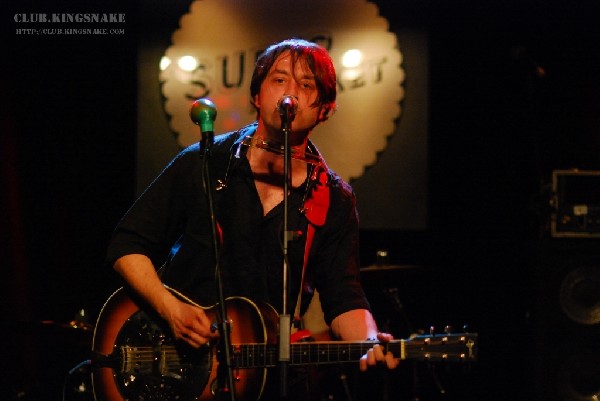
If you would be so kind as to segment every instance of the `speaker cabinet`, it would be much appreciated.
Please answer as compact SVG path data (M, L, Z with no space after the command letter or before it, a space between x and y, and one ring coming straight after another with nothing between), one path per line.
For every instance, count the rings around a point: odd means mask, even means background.
M541 245L540 260L537 272L537 292L534 318L536 330L536 400L541 401L551 400L560 401L590 401L600 399L600 241L596 239L549 238Z
M591 238L600 238L600 171L593 171L589 170L583 171L574 168L573 170L555 170L552 174L552 188L551 205L553 209L550 224L551 233L552 237Z

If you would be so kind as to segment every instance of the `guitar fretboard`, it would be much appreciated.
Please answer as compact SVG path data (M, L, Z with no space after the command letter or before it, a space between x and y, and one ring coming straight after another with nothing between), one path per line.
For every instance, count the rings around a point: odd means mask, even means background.
M349 342L338 341L334 342L317 342L297 343L291 344L290 353L290 365L338 363L347 362L356 362L377 342ZM235 366L242 368L273 367L277 365L279 358L279 350L276 345L254 344L245 344L241 345L233 345L233 356L235 360ZM396 356L403 355L404 342L401 340L386 345Z

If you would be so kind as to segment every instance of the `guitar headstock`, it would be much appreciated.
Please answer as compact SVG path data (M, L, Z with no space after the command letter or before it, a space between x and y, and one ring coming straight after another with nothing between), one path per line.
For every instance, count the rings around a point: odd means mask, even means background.
M477 360L478 335L475 333L445 333L443 334L417 335L404 341L406 359L407 358L425 361L473 362Z

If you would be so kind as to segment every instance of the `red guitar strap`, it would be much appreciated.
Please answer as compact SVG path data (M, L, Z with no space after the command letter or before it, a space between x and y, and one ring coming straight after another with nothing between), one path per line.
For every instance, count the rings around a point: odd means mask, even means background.
M300 309L302 292L304 291L305 281L305 274L308 262L313 239L315 232L315 227L319 227L325 224L328 209L330 202L330 197L329 188L327 184L328 178L326 165L325 167L317 167L314 174L318 174L310 195L304 204L303 211L308 221L308 226L307 230L302 272L301 277L301 283L295 310L294 317L295 322L300 322Z

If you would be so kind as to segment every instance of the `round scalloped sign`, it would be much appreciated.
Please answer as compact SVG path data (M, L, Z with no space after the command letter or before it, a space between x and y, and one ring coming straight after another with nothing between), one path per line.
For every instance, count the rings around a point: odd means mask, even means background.
M181 17L179 29L172 34L172 44L166 51L161 63L160 78L165 111L170 118L170 126L180 146L185 147L200 140L199 127L190 120L189 109L194 100L203 97L211 98L217 109L217 116L214 126L215 135L237 129L255 120L256 114L250 103L249 87L256 57L270 44L285 39L295 37L317 42L328 50L336 68L338 84L337 110L327 121L316 127L311 139L323 154L329 166L347 181L360 177L366 167L374 164L387 145L387 138L395 132L396 122L401 113L401 102L404 97L402 59L395 34L388 31L388 21L379 15L377 6L364 0L299 0L288 2L270 0L256 1L222 0L195 0L190 7L190 12Z

